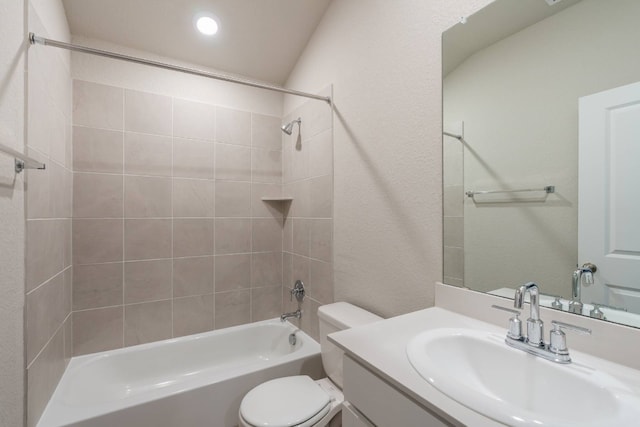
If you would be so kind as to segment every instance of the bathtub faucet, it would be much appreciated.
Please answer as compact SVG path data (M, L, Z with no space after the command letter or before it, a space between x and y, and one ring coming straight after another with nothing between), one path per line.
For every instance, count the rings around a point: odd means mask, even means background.
M299 309L294 312L286 313L285 313L280 316L281 321L283 322L290 318L296 317L294 318L300 319L302 315L302 313L300 309Z

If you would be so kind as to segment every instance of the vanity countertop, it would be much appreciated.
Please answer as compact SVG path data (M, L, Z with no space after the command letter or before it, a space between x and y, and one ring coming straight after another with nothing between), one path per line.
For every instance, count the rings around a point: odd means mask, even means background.
M437 307L433 307L351 329L330 334L328 339L346 352L345 353L429 410L438 414L454 425L464 425L477 427L492 426L503 426L503 424L488 418L460 404L439 391L420 376L411 365L406 353L407 343L414 337L424 331L441 328L464 328L482 330L506 335L506 325L502 328ZM625 366L602 360L581 352L571 351L574 359L586 364L592 362L605 369L608 374L621 379L640 393L640 372Z

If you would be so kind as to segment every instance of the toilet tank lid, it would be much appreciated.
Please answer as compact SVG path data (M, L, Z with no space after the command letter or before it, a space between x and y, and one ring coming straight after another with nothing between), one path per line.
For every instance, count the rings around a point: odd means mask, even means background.
M332 303L318 307L318 315L320 319L329 323L341 329L346 329L383 320L383 318L363 309L349 303L343 302Z

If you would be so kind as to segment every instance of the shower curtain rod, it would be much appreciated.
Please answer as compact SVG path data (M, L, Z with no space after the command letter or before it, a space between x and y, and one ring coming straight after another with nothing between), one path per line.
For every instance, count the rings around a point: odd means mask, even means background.
M245 80L225 75L212 73L191 68L183 67L157 61L149 60L122 54L58 41L38 36L33 33L29 33L29 41L31 45L40 44L46 46L51 46L68 50L136 63L155 67L223 81L274 91L292 95L310 98L324 101L331 104L331 98L276 86L254 81Z

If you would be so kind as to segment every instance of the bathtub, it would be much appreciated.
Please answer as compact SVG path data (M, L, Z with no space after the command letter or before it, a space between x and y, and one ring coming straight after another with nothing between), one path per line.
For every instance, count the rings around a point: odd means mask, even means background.
M92 427L133 426L175 427L236 426L240 400L251 388L267 380L282 376L304 374L319 378L322 373L319 344L289 323L274 319L195 335L77 357L71 360L41 418L37 427L81 426ZM295 332L297 342L293 346L289 342L289 335ZM296 396L291 396L294 405Z

